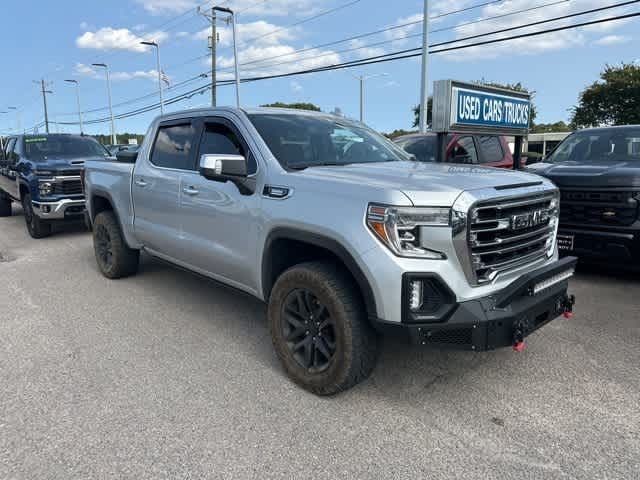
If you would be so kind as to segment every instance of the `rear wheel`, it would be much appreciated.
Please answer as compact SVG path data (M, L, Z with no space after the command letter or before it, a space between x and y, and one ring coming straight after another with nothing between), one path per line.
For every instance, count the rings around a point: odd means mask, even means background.
M0 217L8 217L12 215L12 209L11 200L7 197L0 193Z
M35 239L40 239L51 235L51 224L42 220L34 213L32 204L31 195L27 193L23 196L22 203L25 220L30 236Z
M350 278L337 265L321 262L311 262L294 266L282 274L274 286L269 303L269 325L274 347L287 373L296 383L318 395L333 395L349 388L367 378L375 366L377 358L377 336L367 321L363 303Z
M128 247L123 237L120 226L113 212L109 211L98 213L94 221L93 230L94 250L97 263L103 275L108 278L115 279L132 275L137 272L139 264L139 250L135 250Z

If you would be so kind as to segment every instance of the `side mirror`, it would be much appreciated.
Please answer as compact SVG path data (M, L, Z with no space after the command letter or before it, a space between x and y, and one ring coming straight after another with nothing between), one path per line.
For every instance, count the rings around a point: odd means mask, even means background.
M529 165L540 162L544 161L545 156L539 153L535 152L522 152L521 156L523 165Z
M238 155L203 154L200 159L200 171L201 175L210 180L239 180L248 177L247 162L244 156Z
M118 151L115 156L117 161L123 163L128 163L132 164L136 162L138 154L138 152L136 151L122 150L123 151Z

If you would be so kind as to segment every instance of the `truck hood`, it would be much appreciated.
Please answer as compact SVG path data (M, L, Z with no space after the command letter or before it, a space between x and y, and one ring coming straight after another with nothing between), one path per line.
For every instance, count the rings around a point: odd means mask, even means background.
M640 161L628 161L601 160L585 162L568 161L553 163L537 163L528 167L527 171L545 176L551 180L559 187L567 186L606 187L640 187Z
M403 162L366 163L341 166L326 166L309 168L299 173L308 177L320 179L387 189L394 189L402 192L416 205L451 205L460 194L464 191L530 183L543 183L543 178L529 173L486 167L473 166L461 164L443 164L416 162Z
M43 161L38 161L35 165L38 170L44 170L56 172L62 172L74 170L78 170L84 168L84 162L92 160L104 160L108 157L93 156L91 157L76 157L72 158L68 157L57 157L48 158Z

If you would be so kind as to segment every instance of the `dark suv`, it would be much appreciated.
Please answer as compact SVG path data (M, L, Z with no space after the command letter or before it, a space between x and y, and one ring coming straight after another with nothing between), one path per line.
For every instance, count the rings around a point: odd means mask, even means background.
M561 252L576 254L585 260L609 265L614 264L640 268L640 126L621 126L581 130L569 136L541 163L531 165L528 169L554 181L561 191L561 210L558 242Z
M12 215L11 202L21 203L29 233L34 238L47 237L51 232L51 226L54 221L77 220L84 220L85 204L81 176L85 161L89 159L104 158L110 153L94 139L86 136L59 134L48 134L44 135L22 135L10 137L0 158L0 217Z
M478 164L494 167L505 168L513 168L513 157L505 138L500 136L462 134L464 133L453 133L447 136L446 162L453 163ZM394 141L407 152L415 156L416 160L422 162L435 162L437 149L437 135L431 132L424 134L411 134L396 138Z

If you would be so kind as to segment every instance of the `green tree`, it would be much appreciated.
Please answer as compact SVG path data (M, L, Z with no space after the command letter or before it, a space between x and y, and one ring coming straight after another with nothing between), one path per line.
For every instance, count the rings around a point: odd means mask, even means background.
M388 133L383 133L383 135L390 139L394 139L398 137L413 133L416 133L416 130L409 131L402 129L397 129L393 131Z
M262 107L286 108L303 110L316 111L318 112L322 110L317 106L311 103L297 102L299 103L291 103L289 104L281 102L276 102L274 103L262 105Z
M615 125L640 124L640 65L623 63L619 66L606 65L600 75L600 79L589 86L580 94L578 105L573 108L572 125L577 128L604 125Z
M563 121L559 121L557 122L544 124L546 123L535 124L531 130L531 133L540 133L563 132L568 132L572 130L570 126Z
M508 83L504 84L496 82L488 82L484 80L473 82L479 85L484 85L527 93L531 93L533 99L535 92L531 91L519 82L515 83ZM537 115L537 111L535 106L532 101L530 116L530 126L533 128L535 124L535 119ZM427 111L427 123L429 127L431 125L432 111L432 97L429 97ZM419 104L413 108L414 116L413 128L419 125Z

